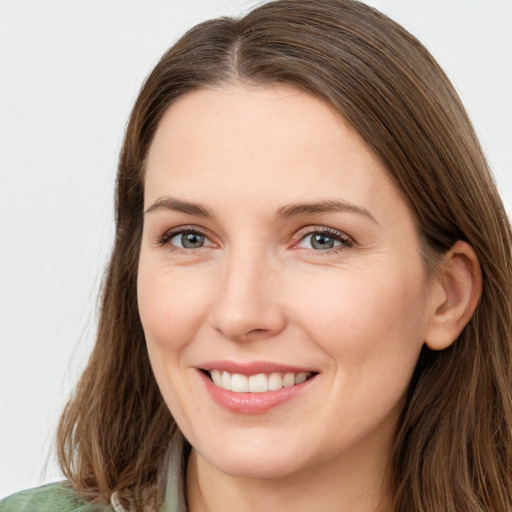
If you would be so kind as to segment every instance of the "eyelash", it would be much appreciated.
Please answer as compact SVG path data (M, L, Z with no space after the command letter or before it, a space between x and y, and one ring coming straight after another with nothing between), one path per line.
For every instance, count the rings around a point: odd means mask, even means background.
M340 231L326 227L314 226L309 228L305 228L299 231L294 237L295 241L293 248L298 249L298 245L309 237L315 235L325 235L335 241L340 243L340 245L332 248L322 250L309 248L301 248L309 254L318 255L327 255L343 251L353 247L354 241L351 237ZM178 228L172 229L164 233L157 241L157 246L161 247L170 245L171 240L178 235L187 234L202 236L211 241L210 235L196 227L191 227L183 226ZM188 253L197 251L198 248L194 249L172 246L171 251L179 251Z
M173 238L179 235L186 234L191 234L195 235L202 236L210 240L211 237L205 232L201 230L196 227L181 226L181 227L169 230L162 235L157 241L157 246L162 247L168 245L173 245L169 243ZM179 247L173 246L171 250L176 250L184 252L192 252L198 249L190 249Z
M299 231L294 237L298 241L294 244L294 248L297 248L297 245L314 235L324 235L341 244L339 246L323 250L308 248L303 248L308 254L321 255L331 255L350 249L354 244L354 240L349 236L342 232L332 228L317 226L313 226Z

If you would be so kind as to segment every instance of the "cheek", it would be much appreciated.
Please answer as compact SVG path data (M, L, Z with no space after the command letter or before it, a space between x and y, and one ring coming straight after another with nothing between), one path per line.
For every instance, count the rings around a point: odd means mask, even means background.
M141 262L139 269L137 296L139 311L148 347L171 352L179 349L193 338L207 310L210 299L209 287L205 276L196 271L194 275L188 276L189 270L170 271L164 267L152 267Z
M332 435L341 442L359 433L371 432L381 425L388 425L393 428L403 405L403 401L423 343L422 289L411 287L407 280L393 279L389 274L379 279L374 278L366 272L339 280L326 280L321 292L317 286L314 292L310 290L296 305L301 310L295 316L300 319L302 330L307 330L308 336L329 358L330 363L325 367L325 375L329 383L327 401L332 404L331 420L336 426L336 433Z
M137 290L139 312L145 336L148 353L154 375L166 403L179 425L188 425L195 414L199 414L199 405L194 398L195 394L189 380L182 377L187 370L186 357L188 348L201 325L208 300L207 287L200 276L190 276L185 279L183 269L171 272L166 266L150 264L142 259L139 266Z
M397 372L404 377L409 377L423 344L423 334L425 326L425 288L422 282L421 273L410 275L386 265L384 273L370 270L342 272L316 280L315 286L309 286L306 294L295 293L296 319L310 336L334 361L336 367L342 368L345 376L349 373L353 383L359 374L371 379L370 375L392 375Z

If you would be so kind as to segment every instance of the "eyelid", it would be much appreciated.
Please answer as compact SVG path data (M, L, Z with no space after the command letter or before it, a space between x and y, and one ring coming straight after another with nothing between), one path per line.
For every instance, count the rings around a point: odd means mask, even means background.
M298 249L302 249L316 254L323 253L327 254L338 251L347 249L351 247L355 244L355 240L350 236L344 232L330 227L314 225L315 226L309 226L302 228L294 234L293 239L295 240L293 248ZM341 245L328 249L322 251L318 250L298 247L298 244L313 234L324 234L342 243Z
M342 231L328 226L320 225L309 225L311 226L306 226L298 230L293 236L294 239L298 240L302 239L308 235L314 233L323 233L330 234L334 237L344 240L348 241L349 240L353 241L352 237L346 233Z
M156 245L160 247L171 245L170 241L176 236L185 233L194 233L205 237L211 244L202 247L210 247L216 245L212 238L213 238L209 231L206 230L195 225L185 225L169 229L161 235L159 235L156 241ZM197 251L199 249L192 249L182 248L172 245L173 249L185 251Z
M294 243L292 248L297 249L301 249L316 254L323 253L327 254L350 248L355 244L355 240L349 235L344 232L337 229L325 226L314 225L300 228L293 236ZM159 236L155 244L160 247L171 245L170 242L175 236L185 233L194 233L203 236L208 240L209 244L199 248L193 249L181 248L173 245L171 250L192 251L197 251L204 247L219 246L214 240L214 236L207 230L196 225L183 225L169 229ZM340 245L323 251L314 249L302 248L298 247L299 243L309 236L314 234L324 234L342 243Z

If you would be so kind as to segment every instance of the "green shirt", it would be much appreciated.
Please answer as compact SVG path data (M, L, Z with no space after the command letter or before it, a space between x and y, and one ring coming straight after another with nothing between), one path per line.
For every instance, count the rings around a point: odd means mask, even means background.
M67 482L58 482L27 490L11 495L0 502L0 512L113 512L112 508L93 504L79 500L72 486Z
M68 481L62 481L23 491L12 495L0 501L0 512L116 512L112 506L105 506L91 503L79 499L76 492ZM180 462L182 458L182 438L176 440L170 448L169 467L168 467L165 497L165 503L159 512L186 512L185 501L182 497L184 493L180 468Z
M80 500L69 482L64 481L50 484L39 487L23 491L12 495L0 501L0 512L114 512L113 506L104 506ZM168 487L166 494L165 504L163 508L160 512L183 512L185 508L178 497L177 488L171 484L171 488Z

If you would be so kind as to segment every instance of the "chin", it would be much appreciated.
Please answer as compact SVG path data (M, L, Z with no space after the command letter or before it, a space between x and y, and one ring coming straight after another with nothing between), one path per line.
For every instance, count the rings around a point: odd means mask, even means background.
M283 460L272 456L266 457L249 457L233 454L233 456L223 457L223 460L211 460L208 462L224 473L234 477L250 479L274 479L283 478L293 473L295 473L297 469L294 464L290 464L290 460Z
M206 450L196 449L198 455L208 461L208 463L224 473L235 477L255 479L280 478L285 477L298 471L306 465L306 461L297 456L304 451L292 446L281 446L272 442L268 442L263 446L259 443L247 442L240 445L235 445L226 443L217 447L210 447Z

